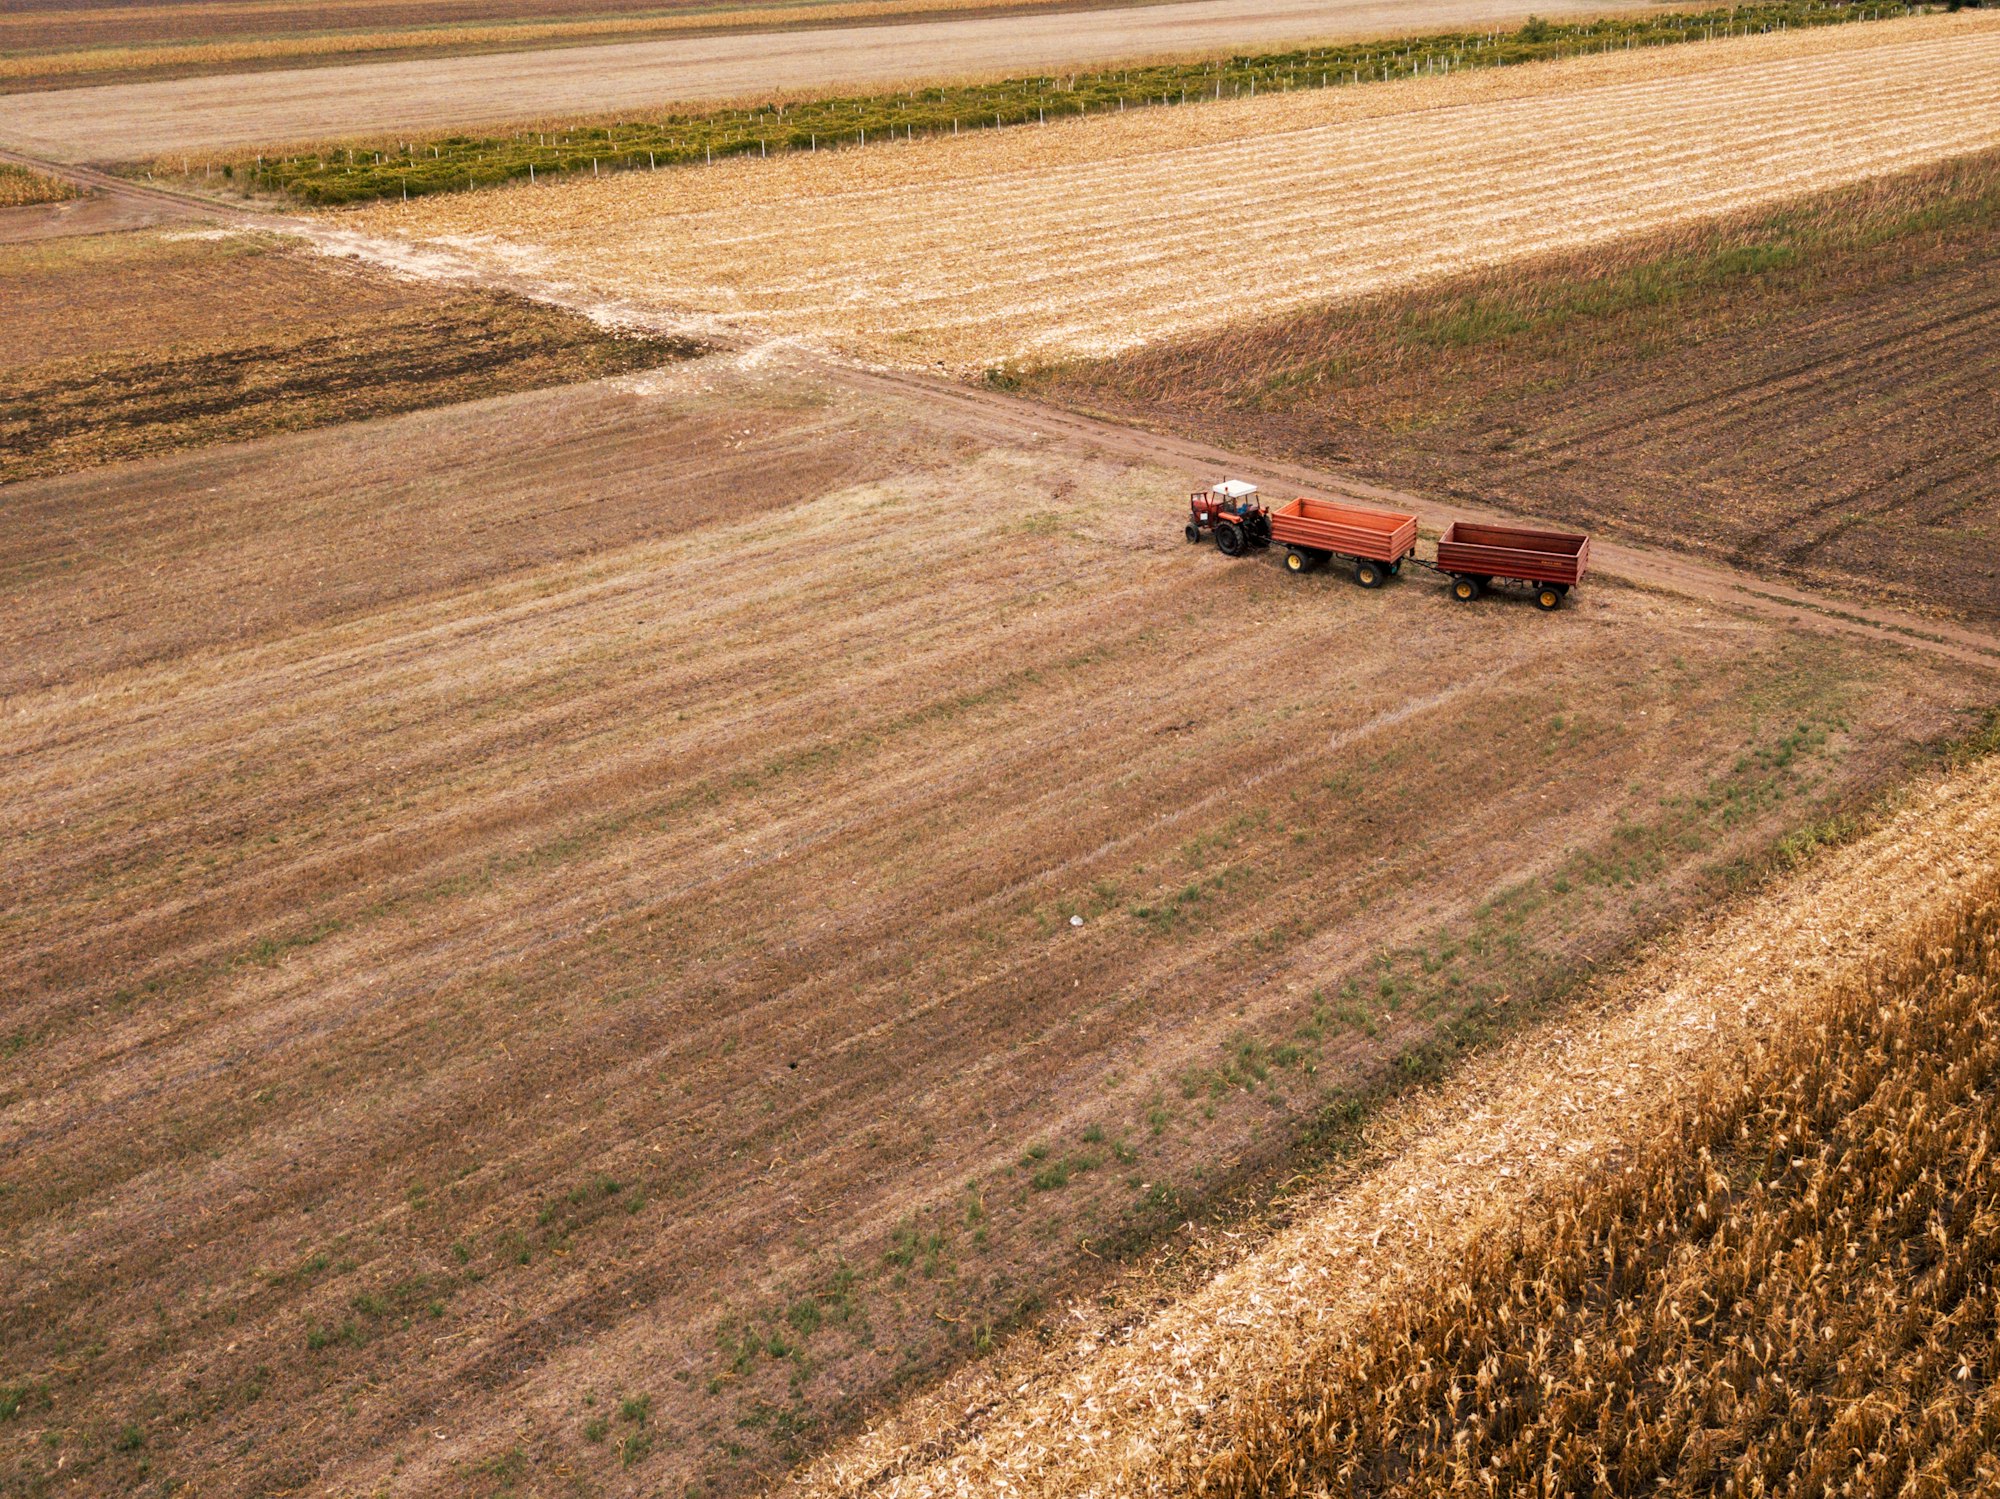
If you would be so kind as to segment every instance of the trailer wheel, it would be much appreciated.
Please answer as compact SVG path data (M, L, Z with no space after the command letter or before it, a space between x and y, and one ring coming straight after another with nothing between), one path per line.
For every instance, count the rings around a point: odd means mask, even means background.
M1389 576L1394 577L1399 575L1403 564L1403 559L1399 558L1387 565L1387 572Z
M1201 539L1201 532L1199 526L1190 520L1184 528L1184 534L1188 543L1193 544L1199 543Z
M1453 596L1461 601L1472 601L1478 599L1483 590L1480 582L1477 578L1462 575L1454 578L1452 586Z
M1285 566L1288 571L1294 574L1301 574L1311 569L1312 559L1297 548L1289 548L1286 553Z
M1369 560L1362 560L1357 562L1355 574L1356 583L1365 588L1375 588L1380 586L1385 575L1379 563Z
M1242 528L1235 522L1220 522L1215 529L1215 542L1218 550L1228 557L1240 557L1246 550L1246 540Z
M1538 587L1535 596L1536 606L1544 611L1553 611L1560 607L1563 595L1559 588L1545 584Z

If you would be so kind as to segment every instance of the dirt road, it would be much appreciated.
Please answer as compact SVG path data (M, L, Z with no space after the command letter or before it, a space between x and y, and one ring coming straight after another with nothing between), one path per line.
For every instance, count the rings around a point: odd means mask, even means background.
M64 161L117 161L333 138L430 131L463 125L788 93L870 87L981 74L1033 72L1160 56L1513 21L1530 8L1513 0L1188 0L1139 8L709 37L242 74L14 95L0 99L0 143ZM1531 8L1549 16L1639 7L1626 0L1551 0Z
M1277 1162L1305 1119L1408 1046L1551 992L1716 888L1734 862L1898 778L1911 750L1990 696L1994 643L1644 552L1608 549L1607 579L1547 617L1518 599L1462 610L1413 574L1376 593L1183 544L1175 491L1216 469L1352 494L1382 492L949 384L831 367L764 344L680 367L10 485L0 600L0 878L14 985L0 1061L0 1149L23 1164L0 1202L0 1354L22 1394L0 1444L11 1471L113 1491L194 1476L222 1495L313 1488L499 1493L532 1469L615 1494L758 1486L867 1403L974 1349L1120 1240L1168 1229L1233 1170Z

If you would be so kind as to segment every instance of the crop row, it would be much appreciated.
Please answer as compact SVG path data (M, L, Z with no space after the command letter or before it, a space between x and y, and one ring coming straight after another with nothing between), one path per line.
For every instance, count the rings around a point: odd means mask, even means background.
M1183 1487L1205 1493L1478 1494L1505 1493L1696 1494L1955 1493L1994 1483L2000 1438L2000 1282L2000 1166L1991 1148L2000 1117L2000 890L1989 875L1975 897L1865 975L1806 1007L1733 1075L1718 1074L1675 1124L1627 1165L1571 1187L1514 1238L1483 1241L1424 1295L1297 1357L1234 1412L1235 1438Z
M74 186L60 178L7 163L0 163L0 208L25 206L71 200L79 195Z
M1915 8L1901 0L1830 3L1826 0L1776 0L1767 4L1559 24L1533 19L1517 30L1454 33L1230 58L849 97L767 102L759 106L486 136L457 134L433 140L332 146L283 156L155 163L155 171L199 172L320 206L401 198L559 175L699 165L721 158L858 147L914 138L1045 123L1056 119L1431 75L1612 51L1905 15Z

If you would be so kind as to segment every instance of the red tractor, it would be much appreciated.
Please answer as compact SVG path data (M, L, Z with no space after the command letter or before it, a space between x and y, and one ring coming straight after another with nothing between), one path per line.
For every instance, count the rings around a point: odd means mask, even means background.
M1228 557L1239 557L1252 548L1269 547L1273 536L1269 509L1257 501L1258 487L1243 481L1230 479L1218 482L1212 488L1190 494L1190 517L1184 530L1188 543L1199 543L1205 534L1212 534L1218 550Z

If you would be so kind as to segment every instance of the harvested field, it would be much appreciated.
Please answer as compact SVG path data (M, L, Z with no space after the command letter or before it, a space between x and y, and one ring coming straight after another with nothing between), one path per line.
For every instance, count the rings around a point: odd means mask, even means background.
M84 58L116 49L182 45L199 52L229 52L233 44L309 55L314 49L358 51L459 43L470 47L511 38L518 47L574 37L605 38L645 34L649 30L725 29L774 23L802 25L883 15L974 12L997 7L996 0L750 0L746 3L712 4L699 0L521 0L335 0L325 5L303 5L294 0L181 0L181 4L112 3L51 8L31 5L0 14L0 51L19 64Z
M1978 620L2000 619L2000 412L1984 394L2000 387L2000 155L1988 154L1745 215L1532 265L1519 265L1101 360L1037 371L1027 386L1038 395L1409 486L1603 527L1650 545L1687 548L1854 596L1890 598Z
M694 352L687 340L615 336L576 316L500 294L442 291L315 255L274 236L204 229L57 239L0 247L0 297L9 307L9 336L0 358L7 394L0 406L0 482L285 430L295 430L660 364Z
M0 1136L19 1165L0 1204L0 1359L19 1398L0 1445L10 1481L110 1489L199 1476L207 1491L505 1489L532 1471L612 1493L746 1487L820 1442L881 1394L978 1349L1111 1252L1169 1229L1240 1175L1277 1166L1320 1110L1573 988L1588 969L1890 781L1978 695L1968 676L1602 580L1560 612L1454 610L1412 578L1375 593L1185 547L1174 525L1184 475L995 435L918 399L840 391L767 352L11 486L0 560L0 657L11 747L0 771L0 938L15 957L0 1086ZM1246 639L1269 659L1235 691Z
M801 1476L791 1495L1119 1494L1297 1492L1345 1461L1352 1492L1457 1492L1463 1476L1529 1489L1543 1471L1572 1491L1595 1469L1610 1492L1716 1493L1728 1482L1790 1492L1804 1465L1835 1486L1854 1468L1925 1469L1950 1493L1991 1478L1993 1373L1991 1166L1996 894L2000 894L2000 767L1990 760L1916 790L1889 825L1777 888L1682 935L1568 1019L1525 1035L1372 1120L1361 1163L1302 1189L1289 1227L1194 1291L1160 1303L1142 1277L1064 1319L1072 1338L1019 1343L918 1400Z
M147 174L213 181L217 168L245 191L272 192L318 206L411 197L556 176L713 165L715 159L901 145L922 137L959 136L964 125L992 128L1045 126L1049 121L1419 77L1797 29L1904 17L1911 9L1898 3L1857 6L1820 0L1780 0L1774 3L1705 11L1660 11L1559 24L1538 19L1521 27L1400 36L1294 50L927 87L860 96L827 96L584 122L551 122L498 134L328 142L286 153L155 160Z
M57 161L140 161L175 152L208 153L398 133L430 134L462 127L659 108L673 103L754 99L1060 70L1167 56L1270 49L1305 42L1519 22L1526 11L1512 0L1177 0L1173 3L1070 10L1037 7L1028 13L645 40L454 58L372 62L15 94L0 100L0 142ZM1555 0L1533 8L1547 15L1608 13L1638 7L1632 0Z
M595 7L588 18L560 19L571 5L518 5L523 14L503 19L479 11L505 11L507 7L361 3L303 9L289 4L199 4L0 14L0 92L327 65L351 65L390 58L433 57L639 40L664 34L685 38L735 32L763 32L1055 10L1104 9L1096 0L819 0L734 6L641 4ZM329 23L345 18L361 24L333 30Z
M341 218L343 231L412 237L472 270L526 268L602 295L732 325L823 340L870 359L963 368L1118 351L1261 313L1381 290L1553 249L1584 246L2000 145L2000 17L1969 14L1788 34L1425 80L1051 125L1023 143L1018 132L914 143L899 150L760 162L394 204Z

